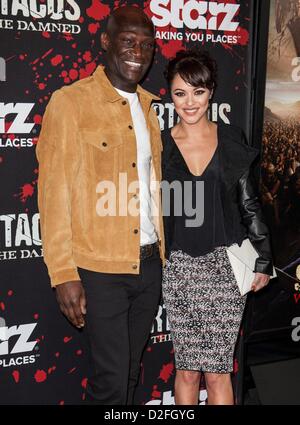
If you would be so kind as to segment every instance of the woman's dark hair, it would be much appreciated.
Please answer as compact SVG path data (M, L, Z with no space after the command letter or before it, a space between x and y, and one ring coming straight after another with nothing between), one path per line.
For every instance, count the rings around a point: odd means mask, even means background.
M176 74L179 74L182 79L187 83L195 87L202 87L211 90L215 89L217 84L217 68L216 61L212 59L208 52L194 49L184 51L182 50L177 53L175 58L168 63L166 70L164 74L170 88L170 86Z

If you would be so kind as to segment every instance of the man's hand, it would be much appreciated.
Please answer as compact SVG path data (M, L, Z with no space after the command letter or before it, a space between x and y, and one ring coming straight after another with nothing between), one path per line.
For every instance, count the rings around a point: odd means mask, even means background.
M269 283L270 277L269 275L257 272L256 274L255 272L255 277L252 283L251 287L254 293L258 291L264 287Z
M72 324L78 328L82 328L85 324L84 316L86 313L86 301L85 292L81 281L71 281L58 285L56 288L56 297L62 312L68 319Z

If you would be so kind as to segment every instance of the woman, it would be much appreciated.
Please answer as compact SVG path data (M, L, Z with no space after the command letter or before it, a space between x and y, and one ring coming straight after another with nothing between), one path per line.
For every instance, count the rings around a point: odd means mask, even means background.
M268 231L263 221L259 203L252 187L249 174L250 166L258 152L246 144L241 130L234 126L211 122L208 118L208 108L216 86L216 65L207 53L191 51L179 52L168 65L166 76L179 121L172 129L163 132L163 180L174 186L180 182L183 196L178 196L178 190L170 191L172 201L163 203L170 206L170 213L164 212L167 259L163 280L163 292L174 346L176 367L175 390L175 404L198 404L199 387L201 372L205 374L209 404L234 404L230 373L233 369L233 355L246 299L240 295L225 248L234 243L241 243L248 235L259 254L255 267L255 278L252 285L253 292L266 286L272 273L272 264ZM199 224L199 206L197 196L203 199L204 222ZM193 221L189 210L197 205L198 218ZM186 200L192 199L192 206L188 207Z

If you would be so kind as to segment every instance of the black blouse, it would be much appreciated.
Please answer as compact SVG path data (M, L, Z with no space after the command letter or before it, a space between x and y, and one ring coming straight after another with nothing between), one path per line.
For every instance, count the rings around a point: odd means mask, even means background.
M164 207L164 222L166 238L166 253L168 258L171 250L176 250L180 249L193 257L200 256L212 251L216 247L226 244L226 240L224 222L224 218L220 193L219 170L219 143L210 161L201 176L196 176L191 173L177 145L171 135L171 130L166 130L163 134L164 151L163 152L163 179L170 184L176 182L181 185L182 197L178 191L176 196L171 190L170 203L170 216ZM163 197L168 195L163 189Z

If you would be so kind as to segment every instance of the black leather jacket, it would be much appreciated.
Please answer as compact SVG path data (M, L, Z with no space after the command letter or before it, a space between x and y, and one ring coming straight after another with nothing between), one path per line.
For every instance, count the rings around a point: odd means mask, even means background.
M259 154L258 150L248 145L241 129L232 125L227 125L220 123L218 128L220 156L219 154L220 173L221 197L224 215L224 222L226 238L226 245L229 246L234 243L241 244L243 240L248 236L259 255L255 265L255 271L271 275L273 267L269 233L267 226L264 219L252 176L251 167L252 163ZM172 238L172 220L165 220L166 255L168 258L170 242ZM164 148L162 161L163 169L163 180L164 178L164 169L168 161L168 150Z

